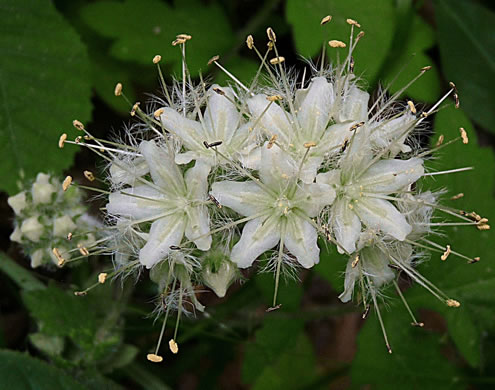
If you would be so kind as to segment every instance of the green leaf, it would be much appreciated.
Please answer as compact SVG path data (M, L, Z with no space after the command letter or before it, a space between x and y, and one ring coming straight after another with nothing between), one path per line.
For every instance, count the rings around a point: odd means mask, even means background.
M73 380L71 376L43 361L33 358L26 354L5 350L0 350L0 388L4 389L19 390L64 390L68 389L75 390L85 390L85 387Z
M382 309L382 313L390 342L393 349L392 355L387 352L378 320L371 312L358 337L358 350L351 369L351 377L354 385L370 385L371 389L396 390L399 386L401 390L430 389L465 389L461 375L458 371L441 353L439 339L439 335L422 328L412 327L405 308L396 305L387 312Z
M64 349L64 338L57 336L49 336L43 333L34 333L29 335L29 340L36 348L49 356L56 356L61 355Z
M56 10L51 1L5 0L0 6L3 21L0 30L0 107L0 150L2 157L0 164L0 172L3 179L0 188L11 194L16 192L17 188L16 184L21 170L30 178L40 171L60 172L71 166L73 157L78 148L68 148L62 152L58 150L57 141L60 134L65 131L71 136L76 132L71 125L71 121L76 117L84 122L90 118L91 107L90 98L89 64L86 51L78 36Z
M287 282L282 274L280 277L278 292L277 303L283 304L282 305L280 310L284 311L288 310L295 311L299 307L303 292L300 282L288 279ZM262 294L265 300L267 305L272 305L275 283L274 275L270 273L261 273L255 276L255 281L256 285Z
M490 131L495 131L495 112L493 108L495 100L495 39L493 39L493 27L495 23L495 13L482 6L478 2L459 0L455 1L435 0L435 12L438 28L438 37L442 67L447 77L457 85L463 107L473 120Z
M42 283L26 269L19 265L12 259L6 255L0 252L0 270L9 276L22 290L27 291L33 291L45 289L45 285Z
M357 20L361 25L366 34L361 40L353 54L355 61L355 73L373 84L384 61L393 39L395 27L395 16L394 1L390 0L374 1L348 0L344 1L330 0L288 0L286 8L287 21L292 25L297 52L306 57L313 57L321 50L323 41L334 64L338 54L342 60L347 53L347 49L333 49L328 46L328 41L334 39L340 40L348 44L350 33L350 27L346 22L347 17ZM321 26L319 21L328 14L332 15L332 19L328 24Z
M181 71L181 56L179 46L175 47L171 45L177 34L185 33L191 35L192 39L187 42L186 54L188 66L192 75L197 75L200 68L206 68L208 60L214 55L223 53L232 46L234 37L227 19L219 5L214 3L207 5L197 0L192 0L185 3L176 1L174 6L158 0L127 0L123 2L117 1L102 1L89 4L81 10L81 16L88 25L101 35L114 40L110 50L111 55L120 60L131 61L146 65L151 64L153 57L157 54L161 54L163 62L174 66L174 70L179 76Z
M330 283L335 291L340 294L343 290L344 286L344 275L348 259L348 257L337 252L335 246L330 245L326 242L320 241L319 245L321 249L320 261L313 269L317 274Z

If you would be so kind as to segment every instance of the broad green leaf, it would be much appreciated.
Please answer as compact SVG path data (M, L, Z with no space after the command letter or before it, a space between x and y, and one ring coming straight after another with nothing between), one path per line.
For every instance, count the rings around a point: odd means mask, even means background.
M351 376L353 384L362 386L369 385L371 389L394 390L398 388L402 390L431 389L465 389L461 375L458 371L441 353L440 335L425 329L410 326L410 320L404 307L396 304L387 311L382 309L382 313L390 342L393 350L392 355L387 352L378 320L372 311L358 337L358 351L351 368Z
M495 112L493 108L495 101L495 41L493 33L495 22L495 13L476 2L461 0L454 1L436 0L434 3L442 67L447 77L457 85L463 107L473 121L491 131L495 131Z
M45 285L39 281L36 277L29 272L29 271L18 264L12 259L6 255L0 252L0 270L6 274L24 291L33 291L45 289Z
M186 56L189 69L192 75L197 75L200 68L206 69L208 61L213 55L225 53L232 45L234 37L226 17L218 4L212 3L207 5L197 0L192 0L185 2L175 1L173 6L158 0L140 0L110 1L106 0L89 4L81 10L81 16L88 25L102 36L113 39L113 43L110 50L110 54L120 60L135 62L146 65L151 64L153 58L156 54L160 54L164 63L173 65L178 77L181 73L181 52L179 46L174 47L170 44L175 40L176 35L183 33L191 35L192 39L186 43Z
M328 46L328 41L336 39L349 44L350 26L346 22L347 17L358 21L366 35L362 38L353 54L355 61L355 73L373 84L386 56L391 44L395 28L395 16L394 1L390 0L374 1L348 0L344 1L330 0L288 0L286 8L287 21L292 25L297 52L306 57L314 57L321 50L323 42L334 64L339 54L341 61L347 54L347 49L333 49ZM332 20L321 27L320 20L327 15L332 15Z
M60 134L66 131L71 138L76 132L71 125L71 121L76 117L83 122L89 120L91 111L90 94L89 67L86 49L74 31L56 10L51 1L6 0L1 3L2 23L0 29L0 104L0 150L2 157L0 164L0 172L2 179L0 189L5 190L11 194L16 192L16 185L21 169L29 179L40 171L60 172L72 165L72 159L78 148L67 148L62 151L58 150L57 141Z
M303 294L301 282L290 279L287 280L283 275L280 276L277 298L277 303L282 305L280 310L284 311L288 310L295 311L299 306ZM255 280L256 285L260 290L265 301L268 306L271 306L273 299L275 283L275 279L273 273L263 273L256 275Z
M493 256L493 235L490 231L480 231L473 226L444 227L445 236L431 239L443 245L450 244L453 250L472 257L481 256L481 262L468 265L465 260L452 256L442 262L438 253L433 254L431 260L420 269L423 274L451 297L461 302L461 308L450 308L441 303L419 286L415 286L408 291L406 295L417 306L425 306L445 314L450 334L465 359L473 366L480 365L480 334L488 329L494 327L493 319L489 315L495 304L495 297L492 293L495 288L495 271L491 263ZM459 136L459 127L463 127L468 133L470 140L468 145L458 142L449 146L437 154L440 158L428 164L435 170L443 170L471 166L475 167L473 171L437 176L433 179L423 179L423 187L444 188L448 190L443 203L449 206L468 211L474 210L491 221L495 218L493 193L494 187L495 161L492 150L479 147L473 126L462 110L456 110L451 106L438 113L435 122L436 137L444 133L446 141ZM450 196L463 192L465 197L457 200L449 200ZM444 215L436 214L444 220L455 220Z
M71 376L41 360L29 356L29 355L18 352L5 350L0 350L0 388L4 389L21 390L84 390L87 388L74 380Z

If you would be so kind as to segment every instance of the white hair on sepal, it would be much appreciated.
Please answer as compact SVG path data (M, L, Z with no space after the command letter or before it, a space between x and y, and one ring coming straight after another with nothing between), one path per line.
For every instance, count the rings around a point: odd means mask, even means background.
M295 281L299 281L299 272L302 267L300 265L295 256L285 250L282 256L282 258L280 270L280 274L284 279L286 283L291 280ZM266 261L263 265L258 271L260 273L273 273L275 277L278 264L279 255L278 249L267 252L268 253Z

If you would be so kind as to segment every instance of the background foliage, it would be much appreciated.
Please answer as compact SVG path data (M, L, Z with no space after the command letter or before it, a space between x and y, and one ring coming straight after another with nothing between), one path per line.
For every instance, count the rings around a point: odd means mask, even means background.
M266 26L274 28L287 63L301 69L306 65L299 56L318 61L322 42L333 38L347 41L348 29L344 18L358 19L366 33L355 54L356 71L368 80L370 92L393 81L391 92L399 91L426 64L434 67L403 95L416 101L432 104L447 90L447 81L455 81L460 93L462 110L444 109L430 123L434 130L423 141L434 143L440 134L453 138L461 125L470 133L470 145L457 144L442 151L439 159L429 162L434 169L474 166L474 171L439 177L427 184L433 189L448 188L445 199L461 191L467 195L455 205L468 210L475 209L493 221L495 102L495 16L491 2L460 0L269 0L262 2L251 0L106 0L100 1L0 0L0 151L1 196L0 317L0 388L19 389L215 389L296 389L387 388L438 389L492 388L495 380L490 368L495 364L495 273L491 232L452 228L442 240L458 250L482 257L482 262L470 266L454 258L442 263L436 254L420 271L463 305L457 311L443 307L421 288L403 280L406 297L426 328L410 328L407 314L394 294L383 314L394 352L388 355L374 314L365 322L352 304L342 305L336 298L346 261L331 250L322 254L322 261L313 271L301 273L301 282L284 285L279 298L283 309L266 315L264 311L272 293L273 279L268 275L254 275L242 286L234 285L222 301L205 292L200 298L208 306L207 315L185 321L179 334L180 354L166 357L163 365L151 365L144 357L152 349L160 328L149 316L155 291L144 275L138 285L108 284L81 300L70 292L88 285L107 264L91 261L82 267L49 273L42 271L30 272L19 248L8 241L13 215L6 203L6 194L16 193L18 180L32 179L38 171L79 174L84 167L96 171L102 165L90 154L75 148L61 153L55 144L61 131L72 136L71 121L77 117L103 137L129 119L127 104L113 95L115 82L122 82L129 100L145 102L158 89L157 74L151 60L155 54L162 54L165 74L180 74L179 51L169 44L179 32L193 35L187 54L192 76L203 74L220 83L227 78L205 64L210 57L219 53L223 65L247 82L258 66L243 40L252 33L256 42L264 42ZM324 36L318 22L328 13L334 18Z

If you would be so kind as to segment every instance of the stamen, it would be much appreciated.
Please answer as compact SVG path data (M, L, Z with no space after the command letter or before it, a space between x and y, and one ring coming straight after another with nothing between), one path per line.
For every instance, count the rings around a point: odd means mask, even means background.
M208 143L207 141L203 141L203 144L207 149L212 148L218 146L219 146L224 142L222 141L214 141L216 142Z
M350 25L356 26L356 27L360 28L361 26L358 22L352 19L348 18L347 20L346 18L346 22Z
M320 23L321 25L325 25L326 24L332 20L332 16L330 15L328 15L323 18L322 19Z
M417 112L415 106L413 102L409 100L408 102L407 100L407 103L409 107L410 111L411 109L412 114L416 114Z
M463 167L465 168L461 168L443 171L427 173L424 173L423 176L433 176L446 174L453 173L461 172L471 170L475 168L473 167Z
M58 146L59 148L63 148L64 146L64 144L67 138L67 134L65 133L63 133L60 137L58 142Z
M454 89L453 98L454 96L455 104L455 108L458 109L460 107L460 103L458 93L456 86L453 82L449 82L450 87Z
M155 55L153 58L152 62L154 63L152 64L158 64L161 60L162 59L161 55Z
M64 192L68 189L72 182L72 178L71 176L67 176L64 180L62 186Z
M442 256L441 255L441 260L444 261L445 261L450 254L451 253L451 249L450 245L446 245L446 249Z
M351 267L354 268L357 266L360 259L359 255L358 253L353 261L352 260Z
M361 317L363 318L361 319L365 319L367 318L370 311L371 306L369 304L367 305L366 306L364 312L363 312Z
M272 28L270 27L268 27L266 31L268 38L271 42L275 43L276 41L276 35Z
M175 37L178 39L186 40L191 40L192 38L192 36L187 34L180 34Z
M312 147L315 147L316 145L316 143L314 142L307 142L303 144L304 148L308 149Z
M276 305L268 308L264 311L268 313L279 309L281 308L282 304L278 304Z
M210 199L220 210L222 207L222 206L218 201L213 195L209 194L208 197L209 201Z
M424 327L424 323L422 322L418 322L415 317L405 298L402 293L400 289L400 288L395 280L393 280L393 283L396 289L396 290L402 301L413 321L411 324L413 326Z
M100 284L104 284L107 278L108 274L106 273L100 273L98 276L98 281Z
M70 231L67 235L67 240L71 241L70 240L72 239L73 235L72 231L71 233Z
M276 141L278 137L278 135L277 134L273 134L267 145L267 149L271 149Z
M154 110L153 116L157 119L161 118L160 117L164 112L164 108L160 108L155 111Z
M458 193L458 194L451 197L450 199L452 200L456 200L461 198L464 197L464 193Z
M368 276L369 275L365 275L366 278L369 286L370 286L370 290L375 309L377 313L378 318L383 335L386 347L390 355L392 352L392 350L389 343L386 331L384 324L377 301L376 296L373 285Z
M464 128L460 127L462 128L459 128L459 129L461 136L463 144L468 144L469 140L467 134L467 133Z
M114 91L114 95L116 96L120 96L122 95L122 91L123 87L121 83L120 82L116 84Z
M86 170L82 173L84 174L85 178L91 182L93 182L95 180L95 176L94 175L91 171Z
M277 306L277 301L276 303L277 298L279 283L280 273L283 255L284 245L284 239L286 228L286 223L282 221L281 226L281 236L277 260L277 265L275 279L275 284L273 300L273 302L272 307L274 311L276 306Z
M353 125L349 128L349 131L354 131L365 124L365 122L363 121L358 123L357 123Z
M213 91L222 96L225 96L226 95L224 91L222 89L218 88L213 88Z
M81 131L85 131L83 130L85 129L83 123L76 119L77 120L73 120L73 126L77 129Z
M266 99L271 102L282 100L283 100L283 97L280 95L274 95L270 96L267 96Z
M338 40L330 40L328 43L330 47L335 48L345 48L346 46L347 45L343 42Z
M442 133L439 137L437 142L435 146L437 147L441 145L442 145L442 144L444 140L444 136Z
M131 116L135 116L136 112L139 108L140 102L136 102L133 106L131 111L130 114Z
M52 250L53 255L54 254L58 261L58 266L61 267L63 266L66 261L62 256L58 248L54 247Z
M178 345L174 339L170 339L169 342L169 348L173 354L177 354L179 349L178 350Z
M354 73L354 69L355 65L354 57L352 56L350 56L350 58L349 69L350 73Z
M159 363L163 361L163 357L155 354L148 354L147 357L148 360L155 363Z
M253 49L254 43L254 39L252 35L248 35L248 36L246 40L247 47L251 50Z
M270 59L270 63L273 65L279 64L285 61L285 58L281 56L280 56L278 57L277 57Z
M89 256L89 252L88 249L81 244L78 244L77 247L82 256Z
M448 299L446 302L447 306L452 307L458 308L461 305L460 302L457 301L453 299Z

